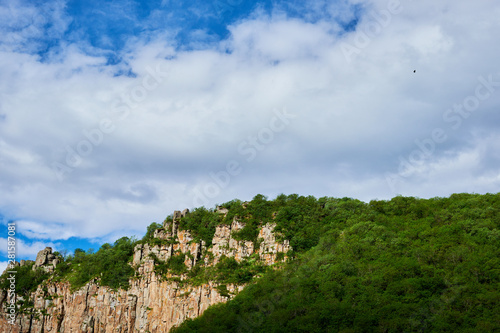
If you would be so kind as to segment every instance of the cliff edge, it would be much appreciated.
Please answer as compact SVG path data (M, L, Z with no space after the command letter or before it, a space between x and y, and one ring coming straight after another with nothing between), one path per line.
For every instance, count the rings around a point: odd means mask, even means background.
M278 241L274 231L275 223L267 223L259 226L257 241L236 239L235 235L245 227L246 223L235 216L230 224L221 224L216 227L210 246L205 241L194 238L189 230L180 230L180 221L189 214L188 210L174 212L172 219L167 219L160 228L154 230L153 236L148 242L135 245L130 265L134 268L135 274L129 281L129 290L115 289L99 284L99 279L95 278L77 290L73 290L68 281L48 278L26 297L17 296L18 310L15 315L14 324L10 323L8 306L11 301L11 295L5 290L1 290L0 297L2 312L0 316L0 331L7 333L30 332L158 332L167 332L188 318L194 318L202 314L209 306L227 301L244 288L244 284L231 283L223 284L215 280L208 280L195 283L190 283L189 272L195 267L215 267L222 261L232 257L237 263L258 261L262 266L271 266L286 259L285 254L292 249L287 240ZM23 265L33 265L33 270L40 268L48 274L53 273L59 261L50 247L39 252L35 262L25 261ZM182 257L187 271L179 274L168 273L163 275L158 268L161 264L169 261L173 257ZM216 213L225 216L228 209L218 208Z

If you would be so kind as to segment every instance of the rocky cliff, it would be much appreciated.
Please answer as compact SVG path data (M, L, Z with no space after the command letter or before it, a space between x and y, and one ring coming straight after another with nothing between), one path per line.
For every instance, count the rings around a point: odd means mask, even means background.
M272 265L283 259L283 254L291 249L287 240L279 242L275 239L274 226L271 222L260 227L258 243L233 239L233 233L243 228L245 224L236 218L229 225L225 224L217 226L210 248L202 241L194 241L189 230L179 230L179 220L189 212L174 211L173 219L164 223L163 228L157 229L154 233L155 242L139 244L135 247L132 263L137 275L129 281L130 286L129 290L114 290L100 285L95 279L78 290L72 291L68 282L48 282L40 285L30 298L33 302L33 308L29 315L17 313L14 325L8 323L7 309L10 299L7 291L2 291L0 298L2 309L0 320L0 332L7 332L166 332L188 318L197 317L211 305L226 301L243 289L242 285L226 285L227 293L221 294L216 281L209 281L200 285L193 285L186 281L186 276L180 276L177 280L166 279L155 272L155 258L166 262L173 255L185 254L185 264L189 270L200 262L207 266L214 266L223 256L233 257L239 262L253 255L267 265ZM38 254L34 267L41 267L47 272L52 272L58 263L50 248L46 248ZM220 214L228 213L221 209Z

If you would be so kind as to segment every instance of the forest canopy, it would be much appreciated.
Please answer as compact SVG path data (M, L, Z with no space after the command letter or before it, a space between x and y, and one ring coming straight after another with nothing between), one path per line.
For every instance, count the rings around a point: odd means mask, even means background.
M492 332L500 330L499 306L500 302L500 195L454 194L448 198L418 199L410 197L396 197L391 200L365 203L347 198L340 199L291 196L280 196L269 204L277 213L275 220L296 251L296 259L289 262L285 269L272 271L246 288L231 301L211 307L200 317L184 322L174 333L203 331L208 332ZM261 218L270 218L264 213Z
M287 262L283 269L267 269L255 255L239 263L233 258L224 258L214 267L195 266L187 272L181 253L164 262L154 257L157 275L185 274L184 283L198 285L210 280L220 284L219 293L226 293L225 283L247 284L246 288L230 301L211 307L199 318L187 321L172 332L424 332L492 332L500 329L499 307L500 297L500 194L454 194L447 198L422 199L398 196L390 200L373 200L367 203L351 198L320 198L282 194L271 200L260 194L248 202L233 200L210 209L198 207L179 220L179 229L189 230L194 239L210 246L217 225L231 223L236 216L246 226L231 236L237 239L258 242L258 228L267 223L275 223L278 238L289 240L293 250L287 254ZM78 288L92 280L115 289L127 289L135 271L131 264L134 247L140 243L161 244L154 236L156 230L163 228L163 224L151 223L141 241L124 237L111 244L105 244L97 251L76 250L73 255L59 256L60 262L52 275L39 270L31 270L31 266L17 267L20 277L16 292L25 296L49 279L70 281L72 288ZM1 276L0 289L6 286L6 276ZM173 219L169 215L166 225Z

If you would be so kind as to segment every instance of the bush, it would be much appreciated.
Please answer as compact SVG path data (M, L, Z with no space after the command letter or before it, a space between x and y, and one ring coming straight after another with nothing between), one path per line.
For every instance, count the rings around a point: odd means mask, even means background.
M192 236L197 240L203 240L207 246L211 246L213 237L215 233L216 228L222 221L222 215L215 212L208 210L202 206L201 208L197 208L192 212L191 212L181 219L179 226L180 230L189 230Z
M148 243L154 239L154 232L158 229L162 228L162 225L159 224L155 222L152 222L147 228L146 234L143 237L140 242L141 243Z
M173 274L180 275L186 272L187 268L184 262L185 260L185 255L181 253L176 255L171 256L166 262L158 258L154 253L150 253L149 255L153 260L155 264L155 273L161 276L165 277L169 273Z
M175 255L170 257L167 262L167 266L171 271L174 275L175 274L179 275L185 273L187 270L187 268L184 262L185 262L185 255L181 253L182 254Z
M32 270L33 263L26 265L22 266L18 266L8 270L17 272L13 273L15 277L15 293L19 296L26 296L30 293L36 290L39 284L46 280L50 275L40 268ZM5 290L10 289L11 280L8 280L11 274L7 273L0 276L0 289Z
M68 263L71 263L71 272L68 273L68 278L74 290L81 287L94 278L98 279L99 283L104 286L108 286L114 289L122 288L127 289L129 285L128 281L135 271L129 264L132 258L135 242L127 237L122 237L115 242L114 245L106 244L102 245L98 252L94 253L91 249L87 252L77 249L73 258L68 258Z

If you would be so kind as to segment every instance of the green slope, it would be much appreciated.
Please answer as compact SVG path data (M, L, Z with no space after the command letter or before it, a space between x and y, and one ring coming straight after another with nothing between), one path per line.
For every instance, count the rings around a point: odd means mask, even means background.
M225 287L224 283L249 284L239 295L227 303L209 308L201 317L186 322L173 332L488 332L500 332L500 252L500 194L455 194L447 198L419 199L408 197L396 197L391 200L366 203L350 198L317 198L294 195L280 195L272 201L259 194L246 204L236 199L221 205L229 211L224 217L214 209L198 208L181 219L179 228L191 231L193 237L210 245L216 226L222 223L230 224L235 215L247 225L232 237L254 241L258 247L258 227L269 222L276 223L276 229L294 249L286 255L290 259L282 270L274 270L264 266L254 255L239 264L232 258L223 258L220 263L212 267L195 266L190 272L176 256L165 262L158 261L154 271L162 275L187 273L188 278L182 282L195 285L214 280ZM152 237L161 224L152 223L141 241L123 237L112 244L104 244L97 252L77 250L73 256L56 255L61 259L54 274L45 274L40 270L32 271L30 266L18 267L17 294L26 296L39 285L56 280L68 280L75 289L96 278L99 284L118 289L128 287L128 280L136 273L130 265L134 246L140 243L160 244L165 241ZM0 279L0 288L7 288L9 282L4 274ZM27 299L23 305L28 313L33 303Z
M245 289L230 302L209 308L201 317L186 322L172 333L187 332L493 332L500 331L500 230L500 194L455 194L449 198L421 199L397 197L389 201L373 201L367 204L351 199L342 199L282 196L269 203L278 213L275 219L283 233L292 240L296 257L282 270L269 273Z

